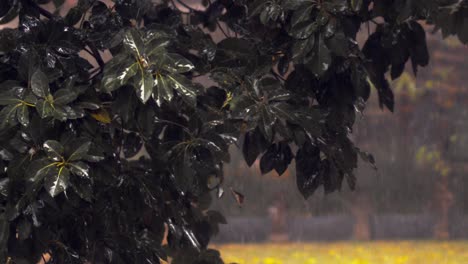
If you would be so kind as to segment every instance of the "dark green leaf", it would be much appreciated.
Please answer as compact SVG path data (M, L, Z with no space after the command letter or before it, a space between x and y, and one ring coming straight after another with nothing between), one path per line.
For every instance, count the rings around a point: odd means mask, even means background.
M74 182L71 186L72 186L74 191L84 200L91 202L92 195L93 189L92 191L92 186L90 182L91 181L83 180L82 180Z
M74 92L70 90L66 89L59 89L54 95L54 103L57 104L68 104L76 99L78 95Z
M90 167L86 163L79 161L75 162L73 162L69 163L69 169L71 173L85 178L89 178L89 173Z
M320 173L320 151L317 147L310 144L311 143L306 143L299 149L296 155L296 180L297 186L299 190L304 197L306 199L311 196L320 185L322 181Z
M9 23L10 22L17 17L21 7L21 3L16 0L12 1L9 2L13 2L10 9L4 16L0 18L0 25Z
M0 215L0 256L8 257L7 256L7 246L10 234L10 224L4 213L3 213L1 214Z
M128 82L128 80L136 74L138 70L139 66L138 62L132 60L125 54L119 54L111 59L106 66L104 70L102 82L102 86L105 91L111 92L119 88Z
M141 75L136 78L135 79L135 84L136 88L137 96L143 103L146 103L151 96L153 92L154 81L153 77L151 73L145 71Z
M19 123L26 127L29 125L29 108L27 105L23 104L21 106L17 108L17 115Z
M418 22L412 21L409 25L411 31L410 35L411 41L410 51L412 64L414 73L417 74L417 66L427 66L429 62L429 54L426 42L426 33L422 26Z
M147 56L152 56L157 55L157 56L161 55L165 52L165 48L169 46L171 42L169 38L165 37L160 38L154 39L147 43L145 47L145 52Z
M143 58L145 49L144 50L144 45L141 34L137 29L133 28L127 30L124 37L123 42L124 45L127 50L131 52L136 59L138 59Z
M71 8L68 12L64 19L65 23L70 26L73 26L77 24L82 18L84 14L84 10L79 6L74 6L76 7Z
M11 95L9 94L11 93L3 93L5 94L0 94L0 105L9 105L17 103L21 102L20 101L19 99Z
M56 168L56 164L52 163L49 159L46 158L42 159L34 160L28 167L26 171L30 181L34 182L35 183L39 182L48 174L53 170Z
M54 161L62 161L63 159L64 149L63 145L58 142L59 141L51 140L46 140L48 141L44 142L43 147L47 154L48 158Z
M46 175L45 179L44 186L51 196L54 197L65 191L68 188L69 182L70 171L67 168L63 167L54 167L54 168L51 172Z
M170 84L170 80L165 76L158 74L155 79L155 81L153 91L153 97L158 106L161 106L163 102L167 101L168 102L172 101L173 93L173 88Z
M76 119L80 118L84 116L84 112L82 112L82 110L78 108L73 108L69 106L65 105L61 105L55 104L54 107L53 111L54 110L53 114L54 118L58 120L65 121L68 119Z
M30 83L33 93L39 97L44 98L46 98L50 93L49 86L49 82L47 76L40 70L36 70L31 77Z
M260 169L262 174L265 174L273 170L275 166L276 158L276 145L274 144L269 147L260 160Z
M189 104L194 106L196 103L197 88L192 84L192 82L182 75L175 73L173 74L167 76L167 77L169 85Z
M191 71L194 67L194 66L189 60L178 54L172 53L166 53L162 55L161 55L159 59L158 65L162 68L172 73L183 73Z
M245 136L242 149L243 155L246 162L249 167L252 166L255 161L260 154L264 149L265 151L267 142L259 131L260 130L256 129L246 133Z
M326 45L322 37L319 37L315 44L315 46L312 52L313 55L309 58L307 60L307 66L311 72L317 76L317 77L321 77L330 67L332 62L330 51Z
M3 39L0 43L0 53L4 53L9 52L16 48L17 42L17 30L5 28L0 31L0 39Z
M26 219L22 219L18 225L17 229L18 235L18 239L20 240L24 240L29 238L31 233L32 227L32 225L30 221Z
M265 138L269 141L273 139L273 126L276 121L276 117L273 113L270 107L264 106L260 108L260 114L259 127Z
M71 153L69 157L68 156L68 161L75 161L83 159L85 156L89 151L91 146L91 142L88 142L84 143Z
M206 212L206 215L209 217L210 221L222 224L227 224L227 221L224 216L220 213L216 211L210 210Z
M2 178L4 179L0 179L0 195L6 197L7 197L8 193L9 182L10 182L9 178Z
M281 3L284 9L296 10L297 9L302 6L306 6L303 4L312 5L314 2L314 0L282 0Z
M14 105L9 105L3 108L0 112L0 128L8 128L16 125L17 123L17 117L16 119L17 114L17 110L20 106L21 105L16 105L12 104Z

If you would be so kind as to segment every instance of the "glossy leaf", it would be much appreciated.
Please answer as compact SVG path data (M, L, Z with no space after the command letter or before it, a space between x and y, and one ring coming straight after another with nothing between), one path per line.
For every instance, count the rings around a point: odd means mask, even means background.
M50 173L46 175L45 179L44 186L51 196L54 197L60 194L65 191L68 187L69 183L70 172L67 168L63 167L59 167L61 168L54 168Z
M17 0L13 0L15 1L10 1L10 3L12 2L11 6L8 12L1 17L0 20L0 25L9 23L10 22L15 18L17 17L21 7L21 3Z
M102 86L105 91L111 92L119 88L128 82L128 80L136 74L138 70L138 64L136 61L132 60L125 54L120 54L114 57L113 57L104 70L102 82Z
M168 102L172 100L173 94L173 87L171 86L170 85L168 77L158 74L154 80L153 97L158 106L160 106L166 101Z
M9 105L5 107L0 111L0 128L8 128L16 125L17 123L17 117L16 119L17 114L17 110L19 106L20 105Z
M64 152L64 148L62 144L61 145L58 141L52 140L46 140L48 141L44 142L43 147L47 154L47 155L51 160L56 161L61 161L63 157Z
M153 92L154 81L153 77L150 73L146 72L143 72L142 75L137 78L136 77L135 84L137 93L137 97L144 103L146 103L151 96Z
M31 88L34 94L39 97L43 98L48 97L46 96L50 94L49 86L49 82L47 77L41 70L37 70L32 74L30 82Z
M127 31L124 36L123 43L126 49L132 53L137 59L141 58L145 55L144 52L144 45L141 34L138 30L132 28L132 29L127 30Z
M313 74L314 74L318 77L322 76L330 67L332 62L331 54L329 49L328 48L325 44L324 40L321 37L316 41L314 49L312 51L312 57L308 58L307 66Z
M195 105L196 101L197 90L193 85L190 80L188 80L185 76L181 75L175 73L167 76L169 87L172 87L185 101L191 105Z
M315 191L322 183L320 171L320 151L317 147L310 144L311 143L307 143L298 150L295 158L296 162L296 180L297 186L299 190L304 197L306 199L312 195Z
M245 136L242 149L243 155L246 162L249 167L252 166L255 161L260 154L266 147L267 142L259 131L260 130L256 129L246 133Z
M20 124L26 127L29 125L29 108L27 105L23 104L23 105L17 108L17 114L18 120Z
M194 66L189 60L178 54L172 53L167 53L163 55L162 55L158 64L160 64L162 68L172 73L183 73L188 72L194 69Z
M71 162L68 167L71 173L85 178L89 178L89 173L90 167L86 163L79 161L77 162Z
M91 146L91 142L87 142L85 143L84 143L72 152L68 158L68 161L75 161L83 159L85 156L89 151Z
M68 104L76 99L78 95L74 92L67 89L61 89L56 92L55 93L53 97L54 97L54 104Z

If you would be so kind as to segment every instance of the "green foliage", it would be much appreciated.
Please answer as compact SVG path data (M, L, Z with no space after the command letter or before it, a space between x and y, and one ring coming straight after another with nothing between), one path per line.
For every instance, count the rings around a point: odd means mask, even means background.
M393 80L400 76L409 59L415 71L429 62L425 32L419 21L423 19L441 29L444 35L456 34L463 43L468 41L467 1L306 0L204 1L206 11L190 9L186 14L175 8L174 3L187 7L182 1L114 0L112 8L97 0L81 0L63 17L58 15L64 0L7 0L0 5L0 23L5 24L19 16L19 27L0 30L0 261L12 263L36 263L44 253L51 253L51 263L157 263L170 257L173 263L222 263L218 252L207 248L210 239L226 221L218 212L208 211L213 191L218 196L223 194L223 163L229 161L228 146L239 144L249 167L259 156L262 174L274 170L281 175L295 158L298 190L307 198L321 185L327 193L339 190L344 179L352 190L357 182L354 173L358 157L373 164L373 157L357 148L349 138L357 112L363 111L372 86L377 90L381 105L393 110L395 100L386 75L389 71ZM355 41L362 26L371 22L376 24L362 49ZM209 76L216 84L208 88L194 81L197 76ZM215 44L209 30L226 35ZM58 11L51 13L40 6L52 2ZM241 193L230 190L240 206L244 198ZM100 55L108 50L113 56L107 63ZM168 231L168 245L161 246L166 226ZM82 55L87 53L92 59L87 60ZM98 65L94 70L90 61Z

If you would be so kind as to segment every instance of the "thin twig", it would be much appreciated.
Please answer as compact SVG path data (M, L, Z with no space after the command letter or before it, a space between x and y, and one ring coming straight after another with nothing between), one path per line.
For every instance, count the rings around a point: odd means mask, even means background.
M270 70L273 75L279 80L285 81L287 80L283 78L285 77L283 77L272 69Z
M28 1L28 2L39 11L40 14L49 19L55 18L54 17L54 15L52 13L38 5L35 1L31 0Z
M179 3L184 7L190 10L191 11L200 11L188 5L181 0L177 0L178 4Z
M230 38L230 37L224 30L221 26L220 22L217 20L216 21L218 27L224 35L226 38Z
M87 44L91 51L93 56L96 60L100 67L103 68L105 64L97 48L92 43L88 42Z

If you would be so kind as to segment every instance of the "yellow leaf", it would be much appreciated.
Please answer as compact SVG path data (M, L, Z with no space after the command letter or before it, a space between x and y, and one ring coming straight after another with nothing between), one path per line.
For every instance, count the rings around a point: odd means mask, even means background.
M92 113L91 112L91 116L96 120L102 123L108 124L111 123L111 118L108 112L104 109L101 109L96 112Z

